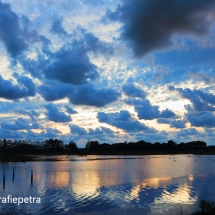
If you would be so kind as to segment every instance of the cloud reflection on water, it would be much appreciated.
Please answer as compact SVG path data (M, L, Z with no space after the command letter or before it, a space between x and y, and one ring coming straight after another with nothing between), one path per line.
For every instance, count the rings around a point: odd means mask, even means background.
M212 160L207 156L198 157L194 156L189 157L184 155L177 155L173 156L144 156L140 159L120 159L86 160L71 161L51 162L32 162L0 165L1 172L6 171L6 185L4 191L7 194L28 196L29 194L42 197L42 205L38 206L33 206L29 210L41 211L37 214L57 214L60 210L62 214L75 213L83 213L109 210L114 208L123 209L142 209L151 211L150 215L157 214L162 210L165 215L172 213L167 211L173 210L177 207L180 215L180 204L184 208L188 203L190 207L197 207L198 201L202 199L214 198L214 188L215 183L214 166ZM30 179L31 168L34 170L34 177L33 186L31 186ZM15 166L15 180L13 184L11 179L13 166ZM5 211L0 208L0 213ZM2 178L0 178L0 182L2 185Z
M135 186L131 189L130 193L125 196L130 197L128 198L132 200L135 199L139 199L139 193L144 190L152 188L158 188L162 182L162 184L167 184L170 180L171 182L171 177L167 177L165 178L150 178L145 180L136 186Z

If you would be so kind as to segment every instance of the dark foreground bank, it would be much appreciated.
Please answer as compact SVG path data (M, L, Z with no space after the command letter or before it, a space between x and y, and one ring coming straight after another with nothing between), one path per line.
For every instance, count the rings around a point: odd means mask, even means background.
M215 205L213 201L209 202L211 201L202 200L201 199L200 204L199 206L200 210L191 214L192 215L215 215Z

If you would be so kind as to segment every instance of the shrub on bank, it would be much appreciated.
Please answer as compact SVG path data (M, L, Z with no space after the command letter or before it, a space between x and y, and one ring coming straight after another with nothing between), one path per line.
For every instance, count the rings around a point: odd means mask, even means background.
M215 215L215 206L213 201L210 202L205 200L201 200L200 203L199 208L200 206L201 211L198 211L191 214L192 215Z

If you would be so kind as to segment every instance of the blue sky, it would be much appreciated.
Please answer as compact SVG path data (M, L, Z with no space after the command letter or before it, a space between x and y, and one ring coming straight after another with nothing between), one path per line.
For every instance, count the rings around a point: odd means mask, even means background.
M161 143L171 139L178 143L199 140L205 141L210 145L214 145L215 109L215 71L215 0L174 0L120 0L116 1L110 0L91 1L86 0L44 1L9 0L0 2L0 138L42 140L52 138L60 138L66 143L72 140L80 147L84 147L88 140L97 140L101 143L109 143L142 140Z

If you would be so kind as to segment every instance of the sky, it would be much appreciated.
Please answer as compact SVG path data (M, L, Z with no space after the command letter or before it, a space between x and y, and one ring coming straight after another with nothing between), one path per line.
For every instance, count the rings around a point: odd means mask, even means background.
M67 143L71 141L76 142L78 147L84 147L87 141L97 140L101 143L135 142L141 140L160 143L172 140L178 143L199 140L205 141L209 145L214 145L215 133L215 0L98 0L68 0L60 1L56 0L34 1L21 0L17 1L9 0L1 0L0 5L0 139L25 140L39 141L47 139L60 139Z

